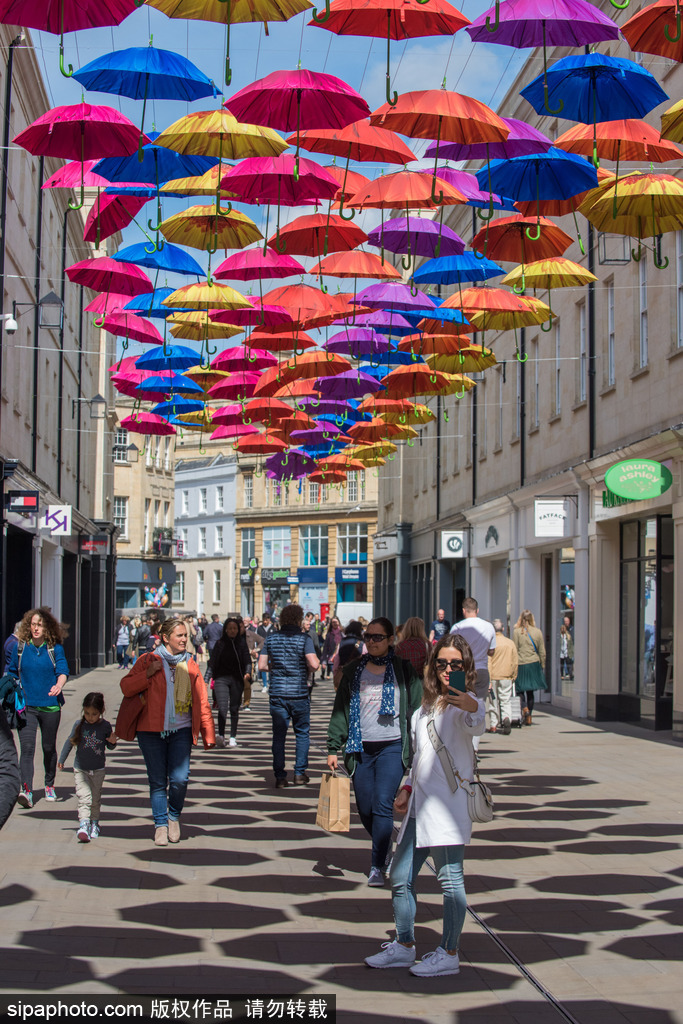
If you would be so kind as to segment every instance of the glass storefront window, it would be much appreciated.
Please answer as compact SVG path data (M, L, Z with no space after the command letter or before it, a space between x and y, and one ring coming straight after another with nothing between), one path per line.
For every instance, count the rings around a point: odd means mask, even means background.
M269 527L263 529L263 567L276 568L291 565L291 530L287 527Z

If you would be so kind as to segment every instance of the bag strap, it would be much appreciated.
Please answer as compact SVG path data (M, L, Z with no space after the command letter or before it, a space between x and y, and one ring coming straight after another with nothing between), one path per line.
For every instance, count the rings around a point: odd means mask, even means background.
M434 712L431 710L427 723L427 732L441 764L452 792L455 793L459 784L470 796L472 792L472 784L470 780L463 779L453 762L450 752L440 738L434 720ZM478 771L476 765L476 754L472 773L478 778Z
M541 657L538 653L538 650L536 645L531 634L527 628L527 634L529 639L533 646L537 656Z

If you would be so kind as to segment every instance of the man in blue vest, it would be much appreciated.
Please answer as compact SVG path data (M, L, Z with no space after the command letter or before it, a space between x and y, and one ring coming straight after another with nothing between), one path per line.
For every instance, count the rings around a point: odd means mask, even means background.
M285 788L288 784L285 768L285 743L290 719L295 735L296 745L293 783L298 786L308 783L307 767L310 738L310 691L307 683L309 670L315 672L320 664L311 638L303 629L303 608L295 603L282 608L279 620L281 630L268 634L257 665L260 672L268 670L270 679L269 692L273 734L272 751L276 788Z

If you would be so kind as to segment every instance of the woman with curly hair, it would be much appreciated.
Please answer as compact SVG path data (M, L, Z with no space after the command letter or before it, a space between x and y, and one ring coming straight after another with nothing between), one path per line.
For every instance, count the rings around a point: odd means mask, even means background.
M474 752L471 738L485 731L485 705L474 693L477 676L471 649L462 636L450 634L442 638L433 648L425 674L422 705L413 715L411 729L414 751L413 767L394 803L395 813L404 817L391 867L392 901L397 938L384 944L378 954L366 958L365 963L374 968L407 967L417 977L433 977L459 973L458 944L466 913L466 898L463 874L464 847L470 841L472 824L469 816L466 792L459 783L453 793L452 784L458 778L473 779ZM431 854L443 894L443 925L441 945L416 963L414 927L416 908L415 885L420 869ZM452 673L464 673L465 689L449 688ZM445 756L438 753L438 747L445 748Z
M21 753L20 758L21 788L18 798L19 805L30 809L33 805L33 786L34 760L37 732L40 727L45 777L44 783L46 801L57 800L54 785L57 763L56 741L64 699L61 693L70 674L62 643L66 635L66 627L57 621L48 608L34 608L24 614L17 632L18 642L12 653L6 672L19 678L26 703L26 723L19 733Z

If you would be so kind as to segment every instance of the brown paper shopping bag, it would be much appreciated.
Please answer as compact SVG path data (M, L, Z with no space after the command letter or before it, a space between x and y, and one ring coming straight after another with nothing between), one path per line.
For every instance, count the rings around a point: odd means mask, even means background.
M344 776L333 773L323 773L321 781L316 821L319 827L330 832L348 832L350 828L350 780L348 776Z

